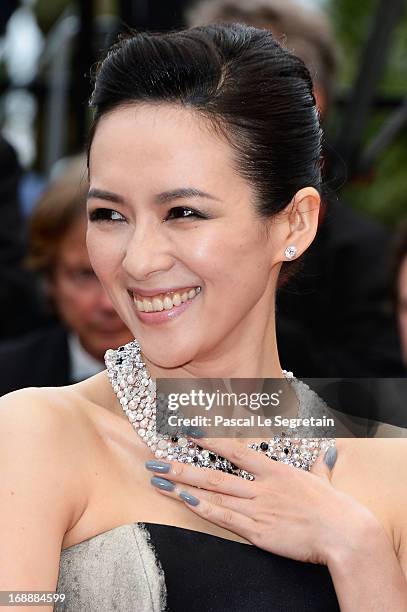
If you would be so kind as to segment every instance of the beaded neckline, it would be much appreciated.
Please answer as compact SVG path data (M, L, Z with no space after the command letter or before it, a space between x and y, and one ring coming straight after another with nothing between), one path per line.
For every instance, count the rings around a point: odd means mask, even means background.
M141 439L146 443L157 458L189 463L198 467L205 467L230 473L249 480L255 479L252 474L236 466L227 459L200 446L183 435L170 436L156 432L157 405L161 401L156 395L156 384L150 376L141 354L141 349L137 341L133 340L115 350L110 349L104 354L109 380L127 418ZM273 460L282 462L304 470L310 470L320 451L335 443L334 438L300 438L288 437L284 431L282 433L260 443L249 442L248 446ZM299 414L304 410L301 395L306 397L310 389L295 378L292 372L283 370L283 374L289 382L296 383L294 389L299 400Z

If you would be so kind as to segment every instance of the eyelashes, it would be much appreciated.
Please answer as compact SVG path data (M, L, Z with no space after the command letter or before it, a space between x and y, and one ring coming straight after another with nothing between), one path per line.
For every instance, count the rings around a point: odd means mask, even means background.
M207 218L206 216L199 212L193 209L186 207L174 207L168 212L167 219L174 219L194 217L197 218ZM176 210L176 215L175 213Z
M121 214L116 211L110 209L104 208L97 208L89 213L88 219L92 222L105 221L109 222L118 221L125 221L125 218ZM112 213L120 218L112 218Z
M122 222L126 221L125 217L116 211L108 208L97 208L90 212L88 217L90 222ZM198 218L205 219L207 216L193 209L186 207L173 207L168 213L165 220L172 220L188 218Z

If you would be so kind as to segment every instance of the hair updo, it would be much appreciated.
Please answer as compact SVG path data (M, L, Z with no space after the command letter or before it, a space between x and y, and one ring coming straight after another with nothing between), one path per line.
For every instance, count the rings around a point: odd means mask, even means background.
M299 189L306 186L312 186L319 190L321 181L321 131L310 75L303 62L280 46L269 31L240 24L218 24L167 33L137 33L121 40L112 47L97 68L94 89L90 103L95 109L94 120L90 132L88 152L100 118L116 108L133 103L163 103L178 104L194 110L206 119L227 138L235 153L236 169L252 186L257 195L256 210L262 217L270 217L284 209Z

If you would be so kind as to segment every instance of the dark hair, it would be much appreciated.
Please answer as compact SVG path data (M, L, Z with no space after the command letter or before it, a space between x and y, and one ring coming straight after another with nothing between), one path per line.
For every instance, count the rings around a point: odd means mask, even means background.
M28 234L28 254L25 262L27 267L42 275L49 280L53 278L61 244L67 233L80 218L85 217L85 207L88 184L86 178L86 160L85 155L82 154L62 160L62 168L56 178L51 181L36 204L29 221Z
M90 133L88 153L99 118L120 106L136 103L164 103L179 104L193 109L208 120L227 137L235 152L237 171L252 184L257 194L256 210L261 216L270 217L284 209L298 190L306 186L320 187L321 130L309 73L302 61L282 48L269 31L239 24L218 24L167 33L138 33L122 39L111 48L97 69L94 89L90 103L95 109L94 121Z

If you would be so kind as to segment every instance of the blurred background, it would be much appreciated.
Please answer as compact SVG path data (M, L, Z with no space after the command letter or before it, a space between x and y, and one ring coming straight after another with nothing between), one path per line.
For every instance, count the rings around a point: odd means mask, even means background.
M279 341L283 365L301 376L407 376L407 231L404 218L407 214L407 9L405 0L226 0L81 0L2 0L0 7L0 115L1 146L0 208L3 212L0 233L0 367L0 393L30 384L62 384L82 379L103 367L103 350L131 338L118 322L101 292L89 311L98 311L99 339L85 338L89 323L77 322L71 312L62 312L66 300L58 299L61 283L59 264L69 267L62 255L64 249L51 236L63 238L63 227L76 228L77 244L83 244L85 229L72 200L85 201L81 191L86 173L82 155L91 118L88 102L92 90L91 77L96 62L120 32L136 29L165 30L217 21L241 21L270 29L287 48L302 57L311 72L325 132L325 205L321 219L321 236L303 262L303 273L292 283L283 281L278 306L280 317ZM69 263L73 290L83 296L85 289L100 291L84 253L81 261ZM41 352L46 366L42 375L22 376L23 355L31 355L25 366L31 370L33 350ZM61 216L48 223L49 213L49 188L61 205ZM57 354L65 356L64 374L54 378L47 376ZM49 327L57 325L65 329L58 351L50 340ZM74 195L67 196L66 173L69 168ZM72 376L73 361L78 365L76 376ZM76 174L71 169L76 158Z

